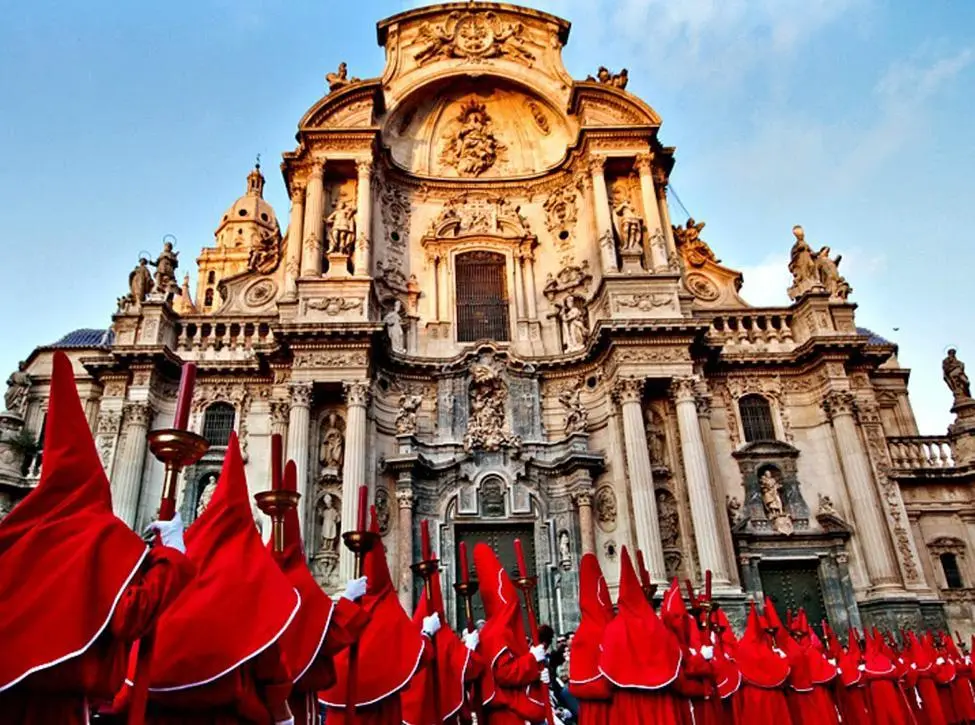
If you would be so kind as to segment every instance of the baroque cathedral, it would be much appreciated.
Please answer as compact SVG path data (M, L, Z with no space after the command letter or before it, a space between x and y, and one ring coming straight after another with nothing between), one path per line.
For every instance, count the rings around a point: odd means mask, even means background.
M829 249L809 243L801 226L792 229L790 306L756 309L741 297L743 275L719 262L695 220L672 219L667 189L676 154L660 135L661 119L651 106L628 91L626 70L576 79L562 65L570 24L550 14L504 4L462 2L413 9L377 23L386 62L381 78L354 79L342 63L298 124L297 147L284 153L281 170L291 203L285 232L263 194L265 178L257 166L196 260L195 288L184 273L193 263L168 240L156 259L140 259L107 329L77 331L32 351L8 382L6 413L0 414L0 503L7 511L37 480L53 349L68 351L120 517L139 531L156 515L164 469L147 450L147 431L172 425L180 363L194 360L200 369L190 424L212 444L204 458L182 472L178 507L188 523L207 505L231 431L241 438L252 492L269 488L270 436L281 433L298 468L302 527L312 571L329 592L351 575L353 563L339 536L352 521L357 487L367 484L404 606L411 610L419 588L408 565L418 558L420 521L429 521L448 586L456 580L458 543L486 540L512 565L512 541L521 538L534 571L541 618L564 632L578 624L578 565L581 554L594 551L614 586L621 547L640 548L656 583L675 577L700 585L710 570L716 598L739 623L748 599L764 594L833 626L935 627L972 633L975 593L975 407L963 365L952 352L945 361L945 378L955 395L956 422L945 436L919 436L894 344L856 325L850 289ZM255 507L256 524L268 535L269 524Z

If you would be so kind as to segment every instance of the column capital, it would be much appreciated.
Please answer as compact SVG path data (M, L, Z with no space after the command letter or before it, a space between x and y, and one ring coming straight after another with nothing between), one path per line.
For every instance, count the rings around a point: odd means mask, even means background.
M290 198L293 205L300 205L304 203L305 193L305 185L295 182L293 182L291 186L291 191Z
M359 159L354 163L356 164L357 174L360 178L367 177L371 172L373 167L373 163L371 159Z
M343 383L343 389L345 393L347 405L354 406L365 407L368 403L370 391L370 385L369 381L347 381Z
M311 404L313 388L312 382L294 382L289 385L291 396L291 406L308 408Z
M822 402L822 407L824 411L831 420L835 420L836 417L846 415L853 416L856 410L856 402L852 393L848 391L830 391Z
M604 172L606 157L599 155L589 156L586 162L590 173L594 175L602 175Z
M666 199L667 191L668 178L666 173L662 168L656 167L653 172L653 178L656 194L659 199Z
M670 387L671 393L676 403L691 402L696 404L698 389L698 377L694 375L688 376L674 377Z
M398 488L395 492L396 499L400 510L413 508L414 495L412 489Z
M311 162L309 178L321 180L324 173L325 163L325 159L316 159L312 158Z
M634 167L641 175L648 174L652 174L653 170L653 166L654 156L653 152L647 152L636 156Z
M291 402L286 400L271 400L269 404L272 424L286 425L289 420Z
M153 412L152 406L147 401L130 401L123 404L123 420L126 425L130 424L148 428Z
M578 508L588 507L592 507L592 497L593 495L591 491L583 491L575 494L572 498L573 501Z
M622 405L628 403L634 402L638 403L642 402L643 391L645 386L645 378L639 377L620 377L613 383L612 390L613 399L618 403Z

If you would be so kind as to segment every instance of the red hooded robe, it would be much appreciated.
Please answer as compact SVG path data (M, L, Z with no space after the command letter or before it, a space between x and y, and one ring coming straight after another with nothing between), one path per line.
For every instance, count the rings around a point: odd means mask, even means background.
M761 625L757 611L753 602L750 610L746 629L736 648L735 659L741 673L743 682L735 702L737 721L749 725L789 725L791 719L784 692L790 669L787 659L773 650L767 634Z
M766 598L765 610L770 626L777 628L776 641L779 648L786 653L790 668L787 698L794 725L837 725L838 713L832 697L825 684L835 677L836 671L822 657L810 641L808 623L803 622L805 615L803 611L795 620L790 616L790 629L784 628L770 599ZM797 639L790 635L790 630L797 634Z
M934 676L936 654L917 638L913 632L908 632L907 637L909 656L913 678L917 678L915 688L917 705L914 710L919 725L949 725L943 709Z
M949 635L943 634L942 641L946 655L955 668L956 676L952 686L952 695L955 713L959 722L966 723L975 723L975 697L973 693L971 677L972 673L972 667L969 659L963 656L957 647L954 641Z
M627 725L631 723L652 723L656 725L679 725L681 721L676 696L671 688L679 674L682 660L680 646L673 634L667 630L647 600L633 567L627 550L624 546L621 551L621 569L617 616L606 627L600 664L600 671L617 689L614 695L610 721L612 725Z
M580 565L580 599L581 621L574 635L569 655L569 691L579 702L579 725L608 725L611 711L612 686L599 669L600 651L606 627L615 616L610 595L597 558L593 553L583 554Z
M678 703L683 725L713 725L720 715L714 707L718 702L715 685L715 673L711 660L706 660L702 654L702 642L697 623L690 615L684 602L678 581L675 577L668 591L664 596L661 609L661 619L681 644L682 664L678 678L674 682L674 690L682 696Z
M75 387L71 363L63 352L55 352L44 444L44 461L39 484L0 524L0 723L24 725L73 725L87 722L89 706L111 700L123 683L128 653L133 641L147 632L161 611L167 607L193 574L192 563L177 550L161 546L148 550L143 540L113 514L109 482L104 473Z
M530 652L524 625L518 592L492 549L482 542L474 546L474 562L479 582L479 590L486 616L486 622L480 633L479 653L491 671L495 696L485 705L485 714L488 725L520 725L543 722L546 718L548 692L539 679L543 664L538 662Z
M414 625L419 630L425 617L435 612L439 614L442 626L433 639L440 704L439 713L442 722L456 723L465 703L468 685L479 677L483 668L483 662L480 657L471 652L457 634L447 625L439 572L435 572L431 578L432 604L425 595L421 597L413 616ZM434 704L433 666L419 669L402 695L403 725L437 725L437 714Z
M864 674L867 684L867 700L872 722L882 725L912 725L913 717L899 683L899 674L892 658L878 631L871 636L866 637L866 648L864 654Z
M369 617L369 621L360 637L356 655L355 704L355 725L400 725L402 721L401 693L430 655L426 645L427 639L412 622L400 603L389 572L384 545L380 539L364 557L363 572L368 579L366 593L359 604ZM318 695L326 707L326 719L329 725L341 725L346 722L346 710L348 695L348 678L351 649L347 648L335 658L336 682ZM378 532L378 526L373 518L371 529Z
M233 723L268 723L271 711L281 707L290 693L293 677L288 669L279 641L300 609L300 596L266 549L254 523L238 440L231 433L221 473L209 506L186 531L187 555L197 568L197 576L159 620L152 660L147 721L155 725L221 725Z
M297 509L287 511L284 521L285 548L280 557L273 552L273 541L269 541L267 549L277 560L281 569L301 597L301 604L297 614L280 639L280 645L285 654L294 684L288 702L297 725L318 725L318 691L330 687L335 681L334 656L358 638L369 619L357 604L341 596L336 603L325 594L310 572L301 539ZM296 491L296 464L288 460L283 477L283 489Z
M715 655L712 663L715 671L716 687L720 700L722 720L729 725L733 723L736 698L742 683L741 673L734 659L734 653L737 647L737 641L726 614L721 609L717 609L711 616L713 623L709 626L713 627L712 638L715 649Z

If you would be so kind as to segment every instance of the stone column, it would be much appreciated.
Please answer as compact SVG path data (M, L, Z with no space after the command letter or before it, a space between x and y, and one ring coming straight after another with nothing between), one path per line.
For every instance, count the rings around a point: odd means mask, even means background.
M646 233L646 243L649 249L652 268L653 272L663 272L669 269L666 238L664 233L653 180L653 154L640 154L636 160L636 166L640 179L641 198L645 213Z
M114 512L128 525L134 526L138 512L147 447L147 435L152 415L151 406L146 402L128 402L123 405L122 428L122 443L118 454L111 486Z
M311 509L308 491L308 473L310 426L310 409L313 385L309 382L296 382L291 384L291 400L287 428L287 458L295 461L297 472L297 489L301 497L299 504L299 521L303 537L307 528L308 513Z
M291 208L287 238L287 246L285 252L285 276L284 289L286 297L294 298L298 292L296 282L301 270L302 247L303 241L303 224L305 188L297 184L292 184Z
M301 255L301 277L313 277L320 276L322 272L322 263L324 231L324 215L325 199L323 179L324 171L324 164L320 162L314 162L308 182L305 197L303 231L304 240Z
M856 525L853 530L860 539L860 548L864 555L866 569L872 585L876 589L898 588L900 581L882 505L871 472L870 464L861 442L854 417L855 401L853 395L846 391L832 391L822 405L832 422L841 465L849 494L852 512Z
M604 173L605 157L594 156L589 159L589 169L591 174L594 202L594 212L596 227L596 235L600 250L600 257L602 261L604 274L618 272L612 221L607 188Z
M596 545L595 532L593 524L592 507L592 495L588 492L580 493L575 496L575 502L578 509L582 554L595 553Z
M696 376L674 378L672 391L675 401L682 456L701 572L711 570L715 584L727 586L729 581L718 535L718 527L707 461L707 455L698 419L696 400Z
M526 300L527 296L523 282L523 272L522 267L523 261L520 255L516 254L512 255L515 291L514 292L516 307L516 316L519 320L526 317Z
M354 274L358 276L369 276L371 272L371 207L372 203L371 184L371 176L372 164L371 160L365 159L356 162L358 182L357 187L357 232L354 256Z
M654 176L654 185L659 213L668 250L668 267L671 259L677 264L678 257L676 247L666 194L667 184L667 180L662 171L658 169Z
M400 602L406 611L413 611L413 573L411 567L413 560L413 493L411 488L405 488L398 485L395 493L398 505L398 532L399 538L398 549L399 584L398 589Z
M645 381L641 378L619 378L614 385L613 394L621 409L622 414L626 461L635 521L637 545L644 553L650 573L655 581L663 583L666 575L655 497L651 466L642 411L642 396Z
M366 483L365 472L367 453L367 418L366 413L369 395L369 382L364 380L344 383L347 407L346 414L346 430L342 482L342 514L341 519L344 529L349 530L354 528L357 514L356 509L359 487ZM351 552L343 546L340 550L340 579L344 581L354 577L354 558Z
M526 311L528 319L533 320L537 320L536 282L535 277L534 256L530 254L525 256L526 266L525 270L527 305Z
M449 311L449 293L448 289L449 279L449 269L448 271L449 258L446 254L438 257L436 265L437 285L437 318L438 322L443 322L451 318Z

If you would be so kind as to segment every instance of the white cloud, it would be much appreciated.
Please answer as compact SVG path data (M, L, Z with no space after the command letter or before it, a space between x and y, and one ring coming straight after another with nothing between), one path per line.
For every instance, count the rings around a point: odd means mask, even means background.
M744 277L744 283L740 295L751 305L760 307L773 306L784 306L790 303L786 291L791 284L791 275L788 270L789 259L788 254L777 254L766 257L761 263L750 266L744 266L739 268Z

